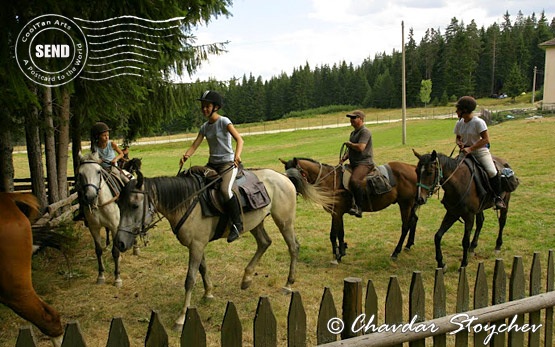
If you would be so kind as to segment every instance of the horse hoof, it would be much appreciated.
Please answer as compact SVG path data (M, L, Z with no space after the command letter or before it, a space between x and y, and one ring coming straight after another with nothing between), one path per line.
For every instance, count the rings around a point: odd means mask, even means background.
M249 288L252 283L252 280L247 280L249 281L243 281L241 285L241 289L244 290Z
M183 324L178 323L174 323L173 327L172 328L173 331L180 332L183 330Z
M105 283L105 278L98 277L96 283L98 285L106 284Z
M292 289L289 287L282 287L282 289L281 290L284 295L287 295L292 293Z
M214 299L214 295L212 294L206 294L208 295L204 295L203 298L206 301L212 301Z
M501 253L501 249L495 249L495 251L494 251L496 255Z
M335 265L336 266L340 263L335 259L331 261L330 260L330 265Z
M115 279L114 286L117 288L122 288L122 281L121 279L117 279L116 281Z
M397 255L391 255L390 259L393 261L397 261L398 259Z
M410 252L411 248L410 247L406 247L405 246L404 251L409 252Z
M133 248L133 253L131 253L135 256L140 256L140 248Z

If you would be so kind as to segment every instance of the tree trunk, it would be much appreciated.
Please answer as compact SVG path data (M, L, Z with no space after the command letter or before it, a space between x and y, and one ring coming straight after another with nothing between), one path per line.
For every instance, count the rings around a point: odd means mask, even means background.
M77 177L78 173L79 161L79 156L82 149L81 146L81 142L80 115L75 114L70 118L71 130L72 151L73 167L74 177Z
M52 90L51 87L45 87L43 90L43 110L45 126L44 135L45 156L48 186L48 198L49 204L59 201L60 197L58 193L58 189L56 157L55 136L55 131L53 119L52 94Z
M27 147L27 151L32 189L33 194L37 197L42 206L46 206L47 202L47 198L44 179L40 138L38 112L38 108L34 105L31 110L25 115L25 130ZM35 86L31 86L32 91L36 94L37 90Z
M13 149L13 145L11 139L11 133L8 126L2 126L0 129L0 191L5 192L14 192L14 176L13 155L12 157Z
M60 112L60 116L58 146L57 156L58 178L59 196L61 200L68 196L68 183L67 177L69 136L70 103L70 94L68 88L62 88L62 103Z

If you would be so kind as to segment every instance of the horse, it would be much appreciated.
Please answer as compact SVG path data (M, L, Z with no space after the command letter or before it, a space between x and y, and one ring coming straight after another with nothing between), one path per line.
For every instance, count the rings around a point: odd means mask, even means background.
M294 158L288 161L279 159L284 164L288 176L293 181L298 192L304 197L324 206L325 210L331 214L332 218L330 237L334 258L333 263L337 264L346 253L347 245L344 240L344 228L343 215L348 212L352 205L352 194L343 187L343 172L340 166L333 166L319 162L310 158ZM361 207L366 212L379 211L395 203L399 205L402 223L401 236L391 256L395 260L401 251L403 243L408 233L408 239L404 250L409 250L414 244L417 221L415 198L416 198L416 166L409 164L395 161L388 163L397 184L389 192L378 195L372 194L363 203ZM333 196L335 200L331 207L327 204L322 204L322 193L328 196ZM308 190L310 186L316 187L318 191Z
M0 302L10 308L16 313L39 328L45 335L49 336L55 346L60 346L63 338L63 329L60 316L56 309L47 304L39 298L32 285L31 262L33 250L33 244L30 220L34 219L39 213L39 201L34 195L27 193L0 193L0 266L3 272L0 276Z
M468 264L468 253L473 252L477 246L480 233L484 220L484 215L483 211L494 206L493 196L489 192L482 200L475 179L476 173L467 166L464 161L451 158L434 150L431 154L421 155L413 150L414 154L419 160L417 167L418 185L417 203L421 205L426 204L427 198L433 195L441 186L445 193L442 200L446 213L439 228L434 237L437 266L446 272L446 266L444 262L441 247L441 241L443 236L456 221L460 219L464 222L464 232L462 241L463 255L461 262L461 268ZM510 198L510 192L505 192L502 197L507 207L499 210L498 220L499 228L495 251L501 251L503 230L506 223ZM506 160L493 156L495 162L509 168ZM476 220L476 229L471 243L470 236Z
M117 196L113 194L107 182L108 172L102 168L100 164L101 160L97 153L90 153L81 157L78 172L78 189L80 189L81 203L86 204L84 209L86 221L94 242L98 266L97 284L105 284L105 278L104 273L105 269L102 258L103 249L100 231L102 227L106 227L107 239L107 247L110 232L113 238L115 237L120 220L119 208L116 202ZM117 288L122 286L119 267L120 253L117 247L113 246L111 251L115 266L114 271L115 280L114 284Z
M179 242L189 249L189 259L185 285L185 302L180 315L175 322L174 329L180 329L184 322L186 311L190 305L192 292L196 279L196 274L200 271L204 285L204 298L208 299L213 298L212 292L213 286L208 274L204 251L207 244L215 239L228 236L229 226L221 236L216 234L219 217L204 217L197 197L201 189L201 184L196 178L189 176L144 178L139 170L136 180L130 181L123 189L118 200L121 218L120 224L114 243L123 253L132 245L136 237L144 232L145 226L151 223L155 212L162 214L169 222ZM286 242L290 257L289 273L283 290L289 292L295 280L296 265L300 246L295 235L294 224L296 213L296 194L294 186L287 177L271 169L249 169L264 184L271 202L264 207L243 213L244 230L252 233L257 243L257 250L245 269L241 285L242 290L248 288L252 282L255 267L272 241L264 227L264 219L270 215Z

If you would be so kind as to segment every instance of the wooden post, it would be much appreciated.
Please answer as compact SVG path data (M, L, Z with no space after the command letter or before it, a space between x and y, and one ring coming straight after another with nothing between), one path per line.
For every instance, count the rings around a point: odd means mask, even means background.
M342 313L343 316L344 328L341 334L342 340L361 335L361 331L353 332L353 324L358 317L362 314L362 280L359 278L349 277L344 279L344 283ZM354 328L361 328L358 326Z

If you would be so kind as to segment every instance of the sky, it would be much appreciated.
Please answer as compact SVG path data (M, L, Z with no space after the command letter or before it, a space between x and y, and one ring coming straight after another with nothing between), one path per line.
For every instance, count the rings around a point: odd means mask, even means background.
M228 41L227 52L217 56L211 56L194 75L181 77L182 82L191 82L211 78L222 81L252 75L256 78L260 76L265 81L284 72L289 75L297 68L308 63L311 69L325 65L331 66L342 61L358 66L367 58L373 59L377 53L391 54L395 50L400 52L402 47L402 22L404 22L405 44L408 39L409 29L413 29L415 41L418 45L428 28L440 29L442 35L454 17L467 26L473 19L479 28L502 22L504 13L508 11L513 24L520 10L526 18L535 12L537 19L543 10L550 23L555 15L555 1L546 0L354 0L234 0L230 11L233 16L213 18L206 26L199 26L193 33L196 37L196 45Z

